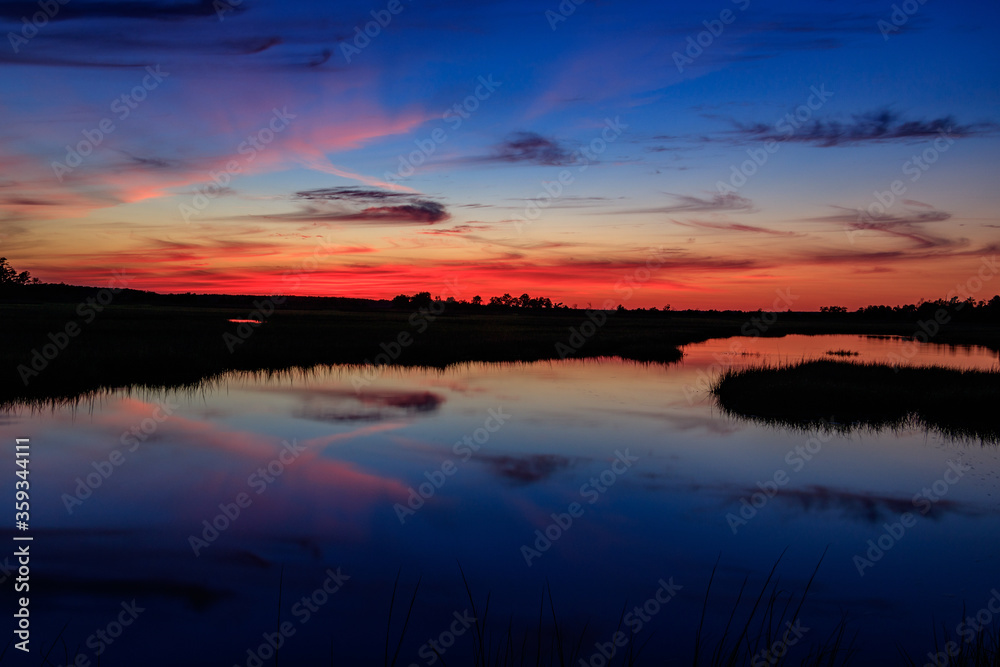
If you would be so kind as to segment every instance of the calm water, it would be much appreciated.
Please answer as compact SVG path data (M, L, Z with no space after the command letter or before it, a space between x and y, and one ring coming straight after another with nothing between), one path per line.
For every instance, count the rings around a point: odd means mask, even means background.
M253 653L278 626L278 611L291 634L282 648L282 664L329 664L331 645L339 664L380 664L393 579L401 571L393 635L398 632L413 587L421 576L420 592L398 665L431 665L434 655L424 643L434 638L447 664L462 664L474 640L459 619L470 609L458 567L461 562L480 606L491 591L490 626L536 627L541 590L549 582L564 633L576 633L589 621L584 661L614 634L623 605L647 607L629 619L647 658L689 665L694 633L712 566L721 558L707 617L708 637L720 635L744 577L749 576L754 595L783 549L788 550L778 570L782 589L801 592L825 548L830 547L801 614L805 645L823 638L845 612L870 663L897 662L896 642L920 658L933 648L932 623L955 632L964 615L985 608L1000 582L1000 459L996 448L946 440L920 431L844 437L761 427L723 417L704 389L724 366L822 357L827 350L851 349L864 361L900 359L965 368L997 368L996 352L851 336L718 339L686 347L684 361L668 366L604 360L456 366L445 370L386 370L357 392L357 368L343 367L270 377L232 376L195 392L103 396L72 408L0 414L3 439L32 438L32 641L48 645L66 622L65 642L101 665L256 665ZM888 548L866 565L869 540ZM885 533L908 512L911 524ZM119 617L131 622L117 638ZM122 611L134 599L141 611Z

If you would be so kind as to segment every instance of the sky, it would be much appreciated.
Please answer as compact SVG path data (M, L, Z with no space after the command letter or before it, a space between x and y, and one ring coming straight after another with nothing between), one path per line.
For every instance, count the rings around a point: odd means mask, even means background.
M258 0L17 0L0 2L0 256L44 281L178 292L321 295L384 298L424 291L464 299L526 293L581 307L612 301L627 307L813 309L826 305L900 304L956 295L987 299L1000 291L994 257L999 249L1000 48L993 32L1000 16L996 2L766 2L759 0L688 2L376 0L333 2Z

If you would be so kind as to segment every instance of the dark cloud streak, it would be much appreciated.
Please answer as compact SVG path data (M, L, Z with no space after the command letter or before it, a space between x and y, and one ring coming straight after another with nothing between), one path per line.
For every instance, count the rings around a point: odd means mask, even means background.
M915 243L916 248L926 250L962 247L968 244L968 239L951 239L929 233L919 228L921 224L948 221L951 217L950 213L933 209L916 211L908 210L905 215L885 214L874 216L867 212L838 206L839 213L817 218L808 219L807 222L827 222L843 225L848 232L872 231L907 239ZM928 205L921 203L921 208L925 209Z
M461 158L457 162L489 164L487 163L529 164L545 166L563 166L572 164L577 161L575 153L559 141L530 131L520 131L512 134L495 146L491 154Z
M730 231L754 233L781 236L800 236L798 232L774 230L757 226L734 223L727 223L704 221L683 221L673 220L674 223L682 226L724 231Z
M796 128L792 123L788 123L786 131L779 131L780 121L774 124L754 123L746 125L733 120L736 130L727 134L743 140L763 141L787 141L823 147L849 146L867 143L881 143L934 138L943 134L951 138L966 138L994 132L997 128L996 123L960 124L952 115L924 120L904 120L901 114L888 108L853 115L850 121L823 120L819 118L807 121Z
M198 0L194 2L147 2L129 1L87 2L83 0L73 0L65 4L60 4L59 9L48 19L52 21L66 21L80 19L98 19L117 18L155 20L176 20L190 18L214 17L218 13L213 0ZM24 16L32 16L40 10L37 2L22 1L0 3L0 18L18 22ZM241 11L237 6L229 7L227 2L227 11Z
M297 191L292 198L309 202L297 211L258 217L274 220L298 222L365 223L433 224L450 219L451 215L443 204L411 194L364 188L339 187Z

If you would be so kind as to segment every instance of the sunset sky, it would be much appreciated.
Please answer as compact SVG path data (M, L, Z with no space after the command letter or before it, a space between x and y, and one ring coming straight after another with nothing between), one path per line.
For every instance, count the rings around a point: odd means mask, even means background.
M343 2L68 0L0 2L0 254L44 281L99 285L124 274L129 287L167 292L288 293L381 298L424 290L443 295L457 281L459 298L526 292L581 306L610 299L630 307L771 308L778 292L795 294L794 309L904 302L943 297L969 281L1000 249L1000 51L996 37L1000 6L994 2L764 2L760 0L689 2L373 0ZM972 296L986 299L1000 291L996 277Z

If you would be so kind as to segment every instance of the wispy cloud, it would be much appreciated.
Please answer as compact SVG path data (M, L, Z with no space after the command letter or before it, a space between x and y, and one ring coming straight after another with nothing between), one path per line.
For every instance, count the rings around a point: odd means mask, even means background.
M927 249L961 247L968 244L968 239L952 239L930 233L924 229L920 229L920 225L945 221L952 217L950 213L930 208L926 204L920 203L920 210L908 209L905 214L896 215L887 213L875 216L865 212L836 205L837 212L831 215L808 219L809 222L826 222L842 225L846 231L872 231L912 241L917 249Z
M508 138L498 146L494 159L499 161L510 162L531 162L543 165L559 165L568 164L572 159L571 151L564 147L557 141L532 132L519 132Z
M691 195L671 194L667 193L676 201L667 205L649 208L626 209L616 212L620 214L663 213L686 213L736 211L748 212L753 210L753 202L749 199L734 193L720 193L705 197L700 197Z
M424 234L448 236L466 236L490 229L491 225L479 223L480 224L462 224L446 229L433 229L423 230L419 233Z
M799 236L800 234L796 232L775 230L763 227L743 224L705 221L686 221L674 220L673 222L681 226L724 231L730 231L763 234L778 236Z
M516 164L520 163L547 166L558 166L571 164L576 160L573 151L561 142L553 138L546 137L534 132L523 131L513 133L494 146L490 154L461 158L458 162L487 163L501 163Z
M294 197L298 199L332 201L336 200L347 201L382 201L391 199L408 198L413 196L407 194L382 190L347 187L336 187L332 188L323 188L295 192Z
M297 191L292 198L311 202L296 211L266 215L257 217L275 221L308 222L406 224L432 224L448 220L451 216L444 205L438 202L408 194L382 190L346 187Z
M789 141L823 147L848 146L869 143L882 143L932 138L944 133L953 138L964 138L994 133L999 127L993 122L961 124L951 115L928 119L907 120L899 113L890 109L880 109L853 115L848 121L818 118L810 120L796 127L791 123L743 123L733 120L736 129L722 137L758 141Z

